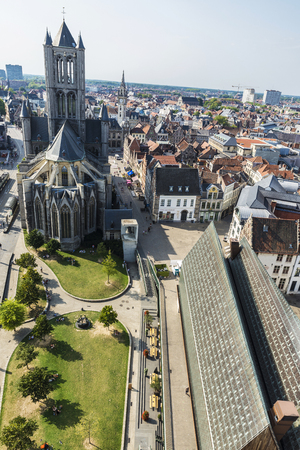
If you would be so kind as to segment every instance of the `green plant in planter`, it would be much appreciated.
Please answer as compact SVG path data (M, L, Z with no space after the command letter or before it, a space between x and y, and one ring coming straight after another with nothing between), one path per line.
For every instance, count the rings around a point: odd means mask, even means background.
M149 368L144 368L144 373L145 377L147 377L148 369Z
M148 331L150 330L146 329L145 332L146 336L148 336Z
M150 386L155 392L160 393L161 391L161 383L159 379L157 379L151 383Z
M149 353L148 349L144 349L143 354L145 358L147 358L149 354Z
M158 420L161 421L162 417L162 415L160 414L158 414Z

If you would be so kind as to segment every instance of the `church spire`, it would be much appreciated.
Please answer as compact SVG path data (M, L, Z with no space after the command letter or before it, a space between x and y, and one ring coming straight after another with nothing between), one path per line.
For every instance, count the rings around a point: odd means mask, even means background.
M84 45L82 40L81 33L79 33L78 40L76 47L76 48L81 49L85 49Z
M124 73L124 69L123 71L121 85L122 86L126 87L125 86L125 82Z
M46 30L46 34L45 38L44 45L52 45L52 39L48 31L48 27Z

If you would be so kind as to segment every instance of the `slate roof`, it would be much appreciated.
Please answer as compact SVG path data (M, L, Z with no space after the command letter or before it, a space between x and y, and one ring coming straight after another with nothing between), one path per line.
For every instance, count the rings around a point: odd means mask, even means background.
M68 47L75 48L76 44L74 39L71 34L64 20L56 36L53 41L53 46L60 47Z
M200 184L199 180L198 169L190 168L167 168L156 168L156 195L171 195L176 196L180 195L191 196L200 195ZM182 192L178 192L178 186L182 186ZM170 186L173 186L173 191L170 191ZM188 191L185 190L185 187L188 187Z
M105 231L120 231L121 229L121 220L124 219L132 219L132 209L105 209Z
M240 299L257 357L256 361L259 366L269 397L269 408L279 399L293 401L298 408L300 404L300 322L298 318L293 312L282 294L265 269L245 238L240 241L241 250L237 257L230 263ZM298 419L282 440L285 449L294 450L300 450L300 419Z
M46 153L46 159L54 161L69 161L69 162L82 160L85 156L85 151L83 146L78 137L71 126L67 120L65 122L55 137L53 143L49 147Z
M185 258L182 264L179 284L181 311L191 387L191 395L193 395L193 406L196 411L194 416L198 431L197 435L203 449L208 450L239 450L267 427L269 423L263 397L243 327L242 319L240 314L229 268L224 258L221 245L213 221Z
M294 220L262 218L252 217L252 223L251 246L255 253L265 253L278 254L293 255L298 254L298 223Z
M26 105L24 100L23 99L22 104L20 116L20 118L28 118L30 117L28 113Z
M99 142L101 141L101 120L86 119L85 121L86 129L86 143L95 143L97 137Z
M49 142L48 125L48 119L45 117L40 117L32 116L31 119L31 140L36 141L38 140L38 135L40 135L40 140L44 142Z

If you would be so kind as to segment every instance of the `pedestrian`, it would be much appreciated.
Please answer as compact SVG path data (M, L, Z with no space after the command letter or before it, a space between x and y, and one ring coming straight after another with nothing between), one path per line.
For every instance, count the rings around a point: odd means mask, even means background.
M185 391L186 395L189 395L189 387L187 387Z
M147 215L146 218L146 222L148 218L148 217Z
M150 232L150 225L148 228L148 232Z
M43 270L41 266L40 270L42 274L43 272Z
M2 244L0 242L0 249L2 249Z

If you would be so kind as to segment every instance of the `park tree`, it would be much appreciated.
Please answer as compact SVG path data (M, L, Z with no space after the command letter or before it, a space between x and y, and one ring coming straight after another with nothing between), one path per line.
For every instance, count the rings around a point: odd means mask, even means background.
M75 434L82 438L84 440L88 438L88 442L93 445L91 441L91 436L96 433L99 428L99 417L98 419L92 411L88 416L86 416L82 417L78 424L76 425L75 430Z
M18 347L16 353L16 359L20 361L22 361L18 364L17 368L20 368L26 366L28 370L28 364L32 362L38 355L38 353L33 346L27 343L23 342L21 342Z
M21 325L25 321L26 308L25 306L12 299L7 299L0 305L0 323L4 329L10 331L15 330L15 328Z
M44 239L43 234L36 229L34 229L28 234L27 234L25 238L26 244L32 247L36 250L41 247L44 243Z
M104 326L109 328L109 326L117 322L117 312L112 309L114 308L110 305L107 305L103 307L100 313L99 319L98 319L100 323L102 323Z
M21 393L22 397L30 396L34 403L47 399L48 394L54 390L54 385L49 382L50 375L46 367L36 367L32 370L21 376L17 390Z
M53 329L53 327L45 315L41 315L36 319L36 323L32 331L32 334L35 338L44 340L44 337L49 334L50 334Z
M27 252L20 255L20 258L15 260L15 263L21 267L24 268L28 268L29 266L33 267L37 267L36 261L35 257L31 254Z
M57 240L53 238L46 243L46 249L48 253L52 254L56 254L57 251L60 250L61 246L60 242Z
M6 114L5 105L4 101L1 99L0 100L0 116L3 115L5 115Z
M10 421L8 425L4 427L1 433L0 442L7 447L8 450L13 450L26 449L33 446L35 442L30 439L38 428L37 422L35 420L29 419L28 420L24 417L18 416Z
M42 281L42 276L38 273L36 269L35 269L31 266L29 266L26 272L22 277L23 280L30 280L35 284L40 284Z
M108 253L106 246L104 242L100 242L97 247L97 253L100 258L106 258Z
M109 283L109 279L110 275L114 274L116 271L115 266L116 268L116 263L113 259L111 255L111 251L110 249L107 256L102 262L103 270L105 271L108 276L108 278L107 282Z
M39 289L35 283L29 278L25 278L17 289L16 293L15 298L18 302L30 308L33 306L31 305L37 305L40 297Z

